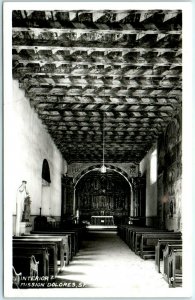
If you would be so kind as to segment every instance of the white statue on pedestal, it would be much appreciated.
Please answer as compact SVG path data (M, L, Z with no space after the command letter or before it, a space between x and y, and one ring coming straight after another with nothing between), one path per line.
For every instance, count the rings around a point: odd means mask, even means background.
M22 181L22 183L20 187L19 187L17 191L16 204L16 236L20 235L20 223L22 220L22 216L24 208L24 201L28 194L26 187L27 181Z

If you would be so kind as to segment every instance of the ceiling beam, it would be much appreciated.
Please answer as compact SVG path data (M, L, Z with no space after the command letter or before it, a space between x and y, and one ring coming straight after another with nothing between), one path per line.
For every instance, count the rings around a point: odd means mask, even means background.
M63 65L68 65L69 67L81 65L90 67L91 66L104 66L104 71L107 67L114 66L119 66L122 68L126 66L147 67L157 68L158 67L170 67L174 68L183 66L182 65L182 61L181 59L177 59L177 61L173 62L174 61L166 62L168 61L162 62L158 60L154 62L133 62L119 61L110 59L109 61L93 61L91 62L86 59L85 61L81 61L61 60L54 60L50 62L49 61L44 59L36 60L29 59L29 60L18 58L20 59L14 59L12 63L16 63L15 67L23 72L26 70L21 67L20 68L19 64L23 64L25 68L26 66L31 65L35 64L35 68L37 68L36 64L37 65L44 70L49 66L55 64L57 70L58 69L59 69L59 73L61 68L63 68ZM64 73L63 69L61 72ZM32 67L28 67L26 68L30 68Z
M54 96L56 95L50 96L49 95L45 96L38 95L29 100L34 103L36 105L42 104L42 107L46 107L52 104L51 109L54 103L57 107L64 109L62 108L64 107L65 108L64 104L95 104L93 103L100 104L110 104L108 105L125 104L133 105L135 104L139 105L148 106L170 105L172 104L178 106L176 105L181 105L181 97L176 97L172 98L168 97L161 98L163 97L134 97L130 98L121 96L116 97L102 96L98 97L94 96L95 97L85 96L77 96L73 97L69 96L65 97L66 96Z
M101 88L99 89L103 89L106 87L114 89L115 88L121 88L118 90L127 90L131 88L138 88L143 85L145 89L150 88L156 89L157 88L162 88L160 89L167 88L181 88L182 84L182 80L173 81L169 81L169 79L163 80L159 80L159 82L153 82L153 81L149 79L145 79L136 81L136 79L127 79L123 78L122 80L104 79L84 79L86 78L80 79L74 79L70 80L68 77L67 79L63 79L64 83L63 82L57 83L53 80L54 81L50 83L48 82L41 83L38 79L37 82L37 86L35 80L35 79L24 81L20 83L20 87L24 89L27 89L30 93L31 89L48 88L52 93L52 89L59 88L59 89L68 88L73 88L78 87L85 90L88 89L94 89L94 87ZM144 82L139 82L142 81Z
M94 73L89 70L80 70L78 69L74 74L74 71L69 73L68 72L58 73L33 72L29 72L25 73L23 77L18 76L18 78L20 82L26 78L32 77L33 79L42 80L46 80L50 78L53 78L53 80L65 79L67 78L74 79L74 77L76 77L81 76L83 80L84 78L88 79L88 77L92 77L93 80L96 76L96 79L101 79L99 78L105 79L105 76L115 79L140 78L157 78L161 79L174 78L178 79L177 78L181 79L182 78L182 74L173 74L169 74L165 75L161 74L147 74L147 70L143 70L143 74L141 74L141 70L139 68L139 73L140 74L135 74L138 73L138 70L135 69L135 73L133 73L132 71L130 75L128 70L122 74L115 74L116 70L113 70L113 74L111 71L107 71L108 74L106 76L106 70L102 70L103 74ZM121 70L122 72L122 67Z
M135 88L131 87L130 86L128 90L126 89L116 89L105 89L101 91L98 91L92 87L88 89L90 90L79 88L71 90L70 89L62 88L44 87L46 88L31 87L28 91L28 93L26 90L26 96L29 98L35 97L37 94L40 95L46 95L50 94L51 95L58 93L58 95L62 95L63 96L67 95L72 96L104 96L109 95L112 97L120 95L121 96L131 97L138 96L142 98L145 96L147 97L151 94L154 98L156 96L165 97L173 97L178 95L181 96L182 92L181 87L172 89L173 88L161 87L160 89L152 87L144 87L144 89Z
M78 33L78 38L83 34L98 34L99 36L104 35L113 34L118 35L135 35L140 33L140 32L145 34L146 35L157 35L163 33L167 35L181 35L182 31L180 29L176 30L157 30L159 29L154 30L154 29L150 30L144 29L140 30L132 29L125 29L124 30L125 26L121 25L122 26L121 30L109 29L94 29L82 28L84 29L76 28L67 29L63 28L45 28L27 27L29 28L21 27L13 27L12 30L13 36L14 38L14 34L18 32L18 33L27 32L29 33L29 37L36 38L38 38L40 34L50 33L55 34L56 34L58 38L60 35L67 34L73 34L73 32L76 36Z
M127 48L119 47L102 47L68 47L62 46L64 47L54 46L31 46L23 45L17 46L19 45L14 45L13 44L12 49L16 50L17 53L20 53L21 50L28 50L35 51L33 52L37 53L40 51L55 51L55 53L58 51L69 51L71 55L75 52L86 52L90 51L90 53L95 52L102 52L108 54L108 53L117 52L122 52L123 54L124 55L130 53L138 52L139 54L141 51L142 55L143 53L154 52L161 53L161 54L169 52L170 53L177 53L179 49L177 47L176 49L172 48L153 48L135 47L137 48L131 47L133 48L125 47Z

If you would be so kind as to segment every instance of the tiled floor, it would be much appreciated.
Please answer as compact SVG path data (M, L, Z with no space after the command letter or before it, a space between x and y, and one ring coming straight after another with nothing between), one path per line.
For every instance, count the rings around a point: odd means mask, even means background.
M83 247L70 263L70 265L65 268L65 270L58 275L58 280L78 281L84 283L86 287L103 288L120 288L126 287L134 289L159 289L163 288L168 289L168 285L162 277L162 274L157 273L155 267L154 260L143 260L132 252L126 244L117 236L116 232L93 232L88 234L87 238L83 243Z

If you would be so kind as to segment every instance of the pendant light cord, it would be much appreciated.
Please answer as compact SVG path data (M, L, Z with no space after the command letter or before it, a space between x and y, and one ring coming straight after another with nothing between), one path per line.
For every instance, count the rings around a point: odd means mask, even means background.
M104 142L105 144L104 137L105 139L104 132L104 112L103 115L103 167L104 165L104 152L105 148L104 150L105 145Z

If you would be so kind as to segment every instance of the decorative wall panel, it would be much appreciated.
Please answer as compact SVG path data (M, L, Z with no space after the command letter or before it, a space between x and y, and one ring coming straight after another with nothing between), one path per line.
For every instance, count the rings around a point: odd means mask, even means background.
M169 123L164 134L159 138L158 143L158 156L159 160L158 169L158 213L160 220L160 224L168 229L173 230L181 230L181 221L182 181L182 150L181 135L182 129L181 116L181 112ZM164 214L161 212L164 211Z

